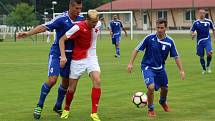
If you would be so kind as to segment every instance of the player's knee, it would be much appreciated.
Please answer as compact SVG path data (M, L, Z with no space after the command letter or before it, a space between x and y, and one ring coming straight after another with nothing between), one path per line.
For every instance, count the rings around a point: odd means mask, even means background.
M52 76L48 78L48 80L47 84L51 87L55 85L56 84L57 78L56 76Z
M148 93L152 93L153 95L155 88L154 84L150 84L148 87Z
M67 89L69 85L69 78L63 78L61 82L61 84L62 88Z
M97 78L93 80L93 87L98 88L100 88L101 84L101 82L100 78Z

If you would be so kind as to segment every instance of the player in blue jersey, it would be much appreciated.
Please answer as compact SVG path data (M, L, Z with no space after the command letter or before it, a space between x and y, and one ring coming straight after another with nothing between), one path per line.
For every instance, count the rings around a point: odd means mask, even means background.
M110 33L112 37L112 44L113 44L115 45L116 53L115 57L120 57L120 47L121 33L122 28L125 33L125 36L127 36L127 33L124 27L123 26L121 21L119 20L118 19L117 15L113 15L113 20L110 22L109 27Z
M59 74L61 75L62 79L62 81L58 89L58 95L56 103L53 109L55 112L61 115L62 113L62 103L64 98L67 91L69 79L70 68L71 54L73 45L72 41L67 41L65 44L65 49L67 60L68 60L64 68L60 68L60 56L59 41L60 37L64 35L75 23L75 21L79 21L84 19L83 17L78 14L81 12L82 6L82 0L70 0L69 6L69 10L58 16L49 22L45 24L37 26L37 27L29 31L25 32L21 32L17 34L17 38L21 38L25 37L39 33L44 32L47 30L50 31L55 30L56 32L56 37L54 42L50 50L48 64L48 81L44 82L41 89L40 98L37 105L34 109L34 118L39 119L41 116L41 114L46 97L51 89L55 84L58 78Z
M191 30L192 39L194 38L196 34L194 33L196 30L197 34L197 39L196 44L197 42L196 50L197 50L196 54L200 57L200 63L203 69L202 74L206 74L205 73L207 69L208 73L211 73L211 69L210 65L212 58L212 49L210 33L210 29L214 30L213 31L214 41L215 44L215 29L213 24L211 20L205 18L205 10L203 9L199 9L199 19L194 22L192 27ZM205 64L205 60L204 58L205 52L206 50L207 60L207 64Z
M167 21L163 19L158 19L156 23L156 27L157 31L156 33L153 33L145 37L141 43L136 47L131 56L130 63L129 61L128 68L128 72L131 73L135 59L139 51L145 51L141 64L141 67L144 80L148 90L147 92L148 102L148 116L151 117L157 116L154 110L153 98L154 100L154 90L157 91L160 87L160 98L159 102L165 112L169 112L170 110L166 100L167 100L168 86L168 80L165 67L165 61L170 53L170 57L173 57L179 69L180 73L182 79L185 79L185 73L183 69L182 64L181 62L173 40L166 34L165 33L167 26Z

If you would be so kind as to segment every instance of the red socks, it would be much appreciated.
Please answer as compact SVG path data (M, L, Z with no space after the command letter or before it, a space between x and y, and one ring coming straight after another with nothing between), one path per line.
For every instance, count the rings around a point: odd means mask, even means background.
M72 101L74 93L75 92L71 92L67 91L66 96L65 106L64 110L70 110L70 105Z
M92 113L97 113L98 106L100 98L101 92L101 88L92 88L91 96L92 104Z

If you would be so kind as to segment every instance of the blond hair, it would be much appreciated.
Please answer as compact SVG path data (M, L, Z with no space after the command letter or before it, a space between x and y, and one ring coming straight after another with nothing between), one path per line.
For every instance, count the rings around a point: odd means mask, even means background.
M88 10L87 14L87 18L90 19L97 19L98 17L98 12L96 10L92 9Z

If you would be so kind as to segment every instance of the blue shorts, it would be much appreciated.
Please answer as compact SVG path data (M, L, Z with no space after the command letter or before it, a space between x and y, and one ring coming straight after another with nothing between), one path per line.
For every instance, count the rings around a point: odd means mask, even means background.
M112 44L117 45L121 44L120 43L120 41L121 37L116 37L112 38Z
M211 41L210 40L206 40L207 42L206 43L197 45L196 50L197 50L196 54L201 57L203 57L205 53L204 49L205 51L206 49L206 54L209 54L207 53L212 52L212 48Z
M61 77L64 77L69 78L70 70L71 57L71 53L70 53L65 54L67 55L67 61L64 68L61 68L60 65L60 56L55 54L50 53L49 55L48 64L48 74L49 78L51 76L59 76L60 73Z
M142 73L144 81L147 87L147 89L150 84L154 84L155 86L155 91L159 90L160 87L168 87L168 80L167 75L165 69L157 70L152 69L147 66L146 67L142 67Z

